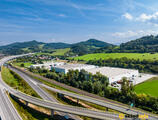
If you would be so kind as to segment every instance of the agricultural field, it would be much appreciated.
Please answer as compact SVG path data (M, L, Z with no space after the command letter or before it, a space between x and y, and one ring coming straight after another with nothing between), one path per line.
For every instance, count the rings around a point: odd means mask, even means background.
M158 86L157 88L158 84L158 77L154 77L144 82L137 85L136 85L134 89L137 94L142 93L148 94L155 97L158 97Z
M36 53L36 55L45 55L56 56L60 56L61 54L61 56L70 51L70 48L67 48L63 49L58 49L52 50L55 52L51 53Z
M95 54L89 54L81 56L75 57L74 60L82 60L86 61L91 60L97 59L96 60L100 59L104 59L113 58L113 59L118 58L126 57L130 59L137 59L144 60L142 59L154 60L158 60L158 53L153 54L147 53L97 53ZM72 59L71 57L70 59Z
M70 48L67 48L63 49L57 49L54 53L50 54L54 56L60 55L63 55L69 51L70 51Z

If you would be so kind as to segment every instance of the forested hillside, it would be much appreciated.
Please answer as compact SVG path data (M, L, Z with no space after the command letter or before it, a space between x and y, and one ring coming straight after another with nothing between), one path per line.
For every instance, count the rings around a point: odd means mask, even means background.
M42 45L45 43L35 41L34 39L33 41L25 42L18 42L11 44L3 46L0 46L0 52L4 54L8 54L7 55L9 54L14 55L12 54L17 54L26 53L34 51L35 52L40 51L40 45Z
M58 49L71 48L71 49L70 53L71 52L78 55L78 54L80 55L94 52L96 49L107 46L111 46L111 44L101 41L93 39L91 39L83 42L79 42L74 44L62 43L61 42L55 43L47 43L39 42L35 40L27 42L18 42L11 44L3 46L0 46L0 53L6 54L9 55L19 54L33 52L47 52L51 53L55 50L53 49Z
M140 53L149 52L158 52L158 36L156 36L150 35L152 36L147 36L134 40L131 41L126 43L122 43L120 46L120 50L123 51L121 50L125 51L128 50L126 51L137 52L142 52Z
M89 39L89 40L82 42L77 43L72 45L71 50L72 52L78 54L78 55L82 55L95 52L96 50L103 47L107 47L114 46L114 45L101 41L94 39Z
M151 35L149 36L145 36L138 39L134 40L124 43L123 43L119 46L113 46L103 47L99 49L96 50L95 53L103 53L101 52L108 53L153 53L158 52L158 36L155 36Z
M15 54L19 54L31 52L53 52L54 49L58 49L71 48L70 52L74 54L75 55L82 55L92 53L153 53L158 52L158 36L155 36L151 35L149 36L145 36L138 39L123 43L119 46L118 46L108 43L94 39L90 39L86 41L76 43L72 44L57 42L59 43L46 43L35 41L35 40L27 42L19 42L4 46L0 46L0 53L5 54L11 54L11 55Z

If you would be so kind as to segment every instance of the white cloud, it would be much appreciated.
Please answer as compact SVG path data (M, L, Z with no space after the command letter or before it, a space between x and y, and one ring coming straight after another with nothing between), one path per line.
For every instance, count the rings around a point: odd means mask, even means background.
M144 13L140 15L136 20L144 22L151 19L153 17L150 15L148 15Z
M133 16L131 14L127 13L126 13L122 15L123 17L129 20L133 20Z
M60 14L57 16L62 17L68 17L64 14Z
M158 34L158 30L144 30L132 31L130 30L126 32L116 32L112 34L112 36L122 38L128 39L129 38L135 38L147 35L157 35Z
M142 14L137 18L136 19L136 20L144 22L147 21L153 20L157 20L158 18L158 12L154 12L156 13L150 14L148 15L144 13Z
M158 19L158 12L154 12L156 13L150 14L143 13L137 16L133 16L129 13L126 13L122 15L125 19L130 20L138 21L142 22L146 22L157 23L156 19L157 21Z

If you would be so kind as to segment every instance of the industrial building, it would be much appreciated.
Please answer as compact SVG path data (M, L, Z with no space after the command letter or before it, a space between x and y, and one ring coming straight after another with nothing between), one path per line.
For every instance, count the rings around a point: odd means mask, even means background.
M61 72L66 73L70 70L79 70L80 71L82 69L86 70L95 68L97 67L93 65L81 64L63 64L65 65L53 66L52 65L52 69L55 69L56 72Z
M109 83L111 83L119 81L124 77L125 77L130 80L132 80L139 75L139 74L138 70L128 69L119 68L109 67L101 67L97 68L94 68L86 70L87 71L93 74L96 74L98 72L102 74L103 75L107 76L109 79Z
M109 79L109 83L111 83L119 81L124 77L125 77L129 80L134 80L134 78L139 76L139 74L138 70L128 69L119 68L109 67L100 67L92 65L82 64L70 64L62 62L45 62L47 63L36 65L34 65L30 66L35 68L38 67L47 69L52 70L54 69L56 72L62 72L66 74L69 70L79 70L79 72L82 68L83 69L90 73L95 74L98 72L102 74L103 75L107 76Z
M50 70L52 66L60 66L66 64L63 62L46 62L43 64L32 65L29 67L35 68L40 67L38 68L42 68L49 69Z
M35 68L37 68L38 67L47 69L52 70L54 69L56 72L62 72L66 74L69 70L79 70L80 71L82 69L86 69L84 70L95 68L97 67L93 65L81 64L70 64L62 62L47 62L43 64L33 65L29 66Z

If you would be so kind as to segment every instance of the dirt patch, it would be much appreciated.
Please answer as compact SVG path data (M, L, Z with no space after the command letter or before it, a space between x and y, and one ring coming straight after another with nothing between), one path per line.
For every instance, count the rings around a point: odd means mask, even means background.
M28 103L23 100L19 99L19 101L31 108L34 109L35 109L35 110L48 115L51 115L51 111L49 109L41 107L38 106L30 103Z

